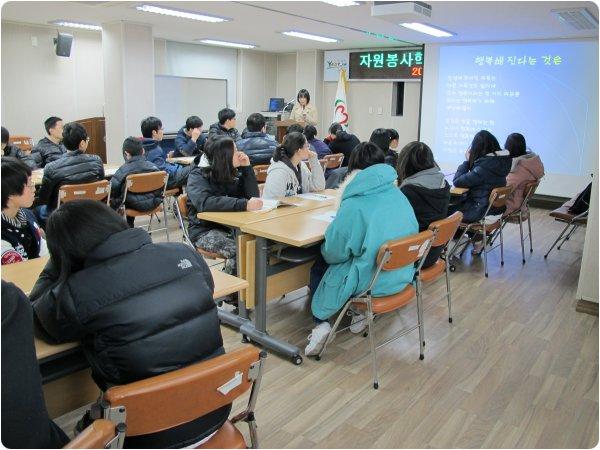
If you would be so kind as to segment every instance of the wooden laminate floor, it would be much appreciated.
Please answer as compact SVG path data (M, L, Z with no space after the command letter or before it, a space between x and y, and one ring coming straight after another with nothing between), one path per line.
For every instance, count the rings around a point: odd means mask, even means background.
M426 287L424 299L426 344L425 360L419 361L417 330L378 351L380 389L373 390L367 339L347 333L338 335L321 362L306 358L299 367L273 354L269 355L256 412L261 447L270 448L445 448L566 448L590 448L598 443L598 318L575 311L575 299L584 235L580 230L558 251L554 250L546 261L542 256L561 228L544 210L533 209L534 253L526 255L527 263L522 267L517 226L508 226L505 235L505 266L500 268L498 248L489 257L489 279L483 278L481 258L466 255L452 276L453 294L453 324L448 323L444 280ZM312 325L305 289L268 304L268 331L303 348ZM377 338L381 340L417 320L414 304L376 321ZM239 334L224 326L222 330L227 351L241 345ZM70 431L76 412L59 419L59 424ZM245 397L234 404L234 412L242 409Z

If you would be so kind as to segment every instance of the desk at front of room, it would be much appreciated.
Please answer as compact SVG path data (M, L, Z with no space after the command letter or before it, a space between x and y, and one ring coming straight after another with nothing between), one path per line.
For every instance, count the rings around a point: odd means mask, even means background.
M65 343L56 345L50 344L36 337L35 342L36 353L41 372L45 399L49 414L53 418L59 416L96 400L100 392L91 377L91 372L78 342ZM48 260L48 256L19 263L4 265L2 269L2 279L13 283L28 295ZM216 269L211 270L215 285L214 298L219 298L239 291L246 288L248 284L245 280L226 274Z

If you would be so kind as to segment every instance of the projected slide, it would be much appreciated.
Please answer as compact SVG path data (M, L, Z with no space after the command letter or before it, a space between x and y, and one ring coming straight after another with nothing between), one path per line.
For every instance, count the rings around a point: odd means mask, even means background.
M455 166L464 160L464 154L476 132L482 129L490 130L503 146L507 135L514 131L525 135L529 149L541 155L547 173L579 176L590 169L585 166L585 153L591 142L596 142L590 134L597 133L597 102L598 64L597 47L593 42L559 42L442 46L439 50L439 71L437 91L437 112L435 132L436 158L446 166Z

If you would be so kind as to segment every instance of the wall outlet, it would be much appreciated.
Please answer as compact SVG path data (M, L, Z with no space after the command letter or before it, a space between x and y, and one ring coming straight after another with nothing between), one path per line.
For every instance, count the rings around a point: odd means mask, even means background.
M37 47L38 45L38 40L37 36L31 36L31 44L33 47Z
M373 114L373 107L370 106L368 109L369 114Z
M382 115L383 111L383 108L382 107L378 107L377 113L378 115Z

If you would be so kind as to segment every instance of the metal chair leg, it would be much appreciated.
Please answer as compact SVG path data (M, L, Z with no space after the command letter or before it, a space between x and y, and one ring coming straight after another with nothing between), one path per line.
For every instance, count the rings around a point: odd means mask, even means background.
M166 206L164 200L163 201L163 211L164 223L167 239L168 242L170 242L169 231L168 229L167 214Z
M417 291L416 295L417 299L417 311L418 327L419 335L420 353L419 357L422 361L424 358L424 352L425 342L423 316L423 310L421 292L421 286L418 278L416 282L417 284Z
M340 323L346 312L350 306L352 302L348 301L338 315L338 316L320 352L316 357L316 360L320 360L326 349L328 345L332 342L334 338Z
M378 378L377 365L377 361L375 343L375 336L373 320L373 315L371 303L370 298L367 304L367 315L369 331L370 344L372 356L373 385L374 389L378 389L379 385Z
M488 271L487 264L488 266L487 255L487 239L485 225L485 221L482 228L483 230L483 242L484 248L483 246L484 258L484 271L485 277L488 277Z
M568 223L559 235L552 245L548 251L544 256L545 260L546 259L552 250L560 240L571 224L569 223Z
M577 228L578 225L574 224L573 223L573 227L571 230L558 246L556 250L560 250L561 247L564 243L565 242L569 240L570 238L574 233Z
M501 262L501 266L504 266L504 262L503 243L503 231L501 226L499 231L500 233L500 244Z
M521 241L522 259L522 264L524 265L526 261L525 260L524 244L523 229L522 217L522 213L523 212L519 211L519 217L520 237Z
M152 214L151 213L150 218L148 225L147 232L150 233L152 221L154 215Z
M445 270L446 274L447 298L448 305L449 319L449 323L452 323L453 320L452 315L452 307L451 294L451 290L449 272L449 265L447 260L445 266Z
M530 247L530 253L534 252L533 251L532 240L532 232L531 219L532 221L531 215L531 211L529 211L529 215L527 220L528 224L529 237Z

